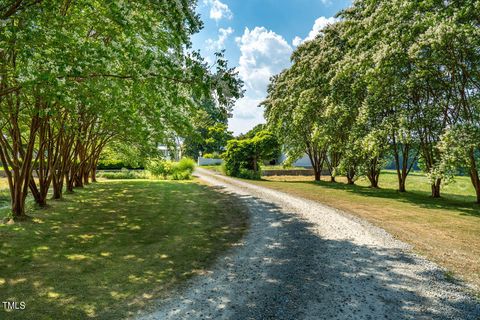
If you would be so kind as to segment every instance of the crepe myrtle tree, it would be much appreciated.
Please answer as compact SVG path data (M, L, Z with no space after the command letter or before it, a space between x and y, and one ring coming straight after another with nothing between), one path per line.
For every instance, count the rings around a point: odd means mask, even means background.
M235 99L242 95L241 84L234 69L229 68L222 52L218 54L214 66L208 66L198 52L190 51L190 36L201 28L202 23L195 11L195 1L145 1L130 2L78 1L15 1L10 4L0 6L0 106L0 159L7 177L12 204L12 214L15 219L25 219L25 200L30 188L37 203L44 205L49 186L53 185L55 198L61 198L64 182L68 191L89 182L103 147L115 137L122 137L127 141L142 136L168 139L174 132L183 133L190 129L189 119L198 109L200 100L211 99L219 109L230 110ZM34 169L39 177L38 183L32 179Z

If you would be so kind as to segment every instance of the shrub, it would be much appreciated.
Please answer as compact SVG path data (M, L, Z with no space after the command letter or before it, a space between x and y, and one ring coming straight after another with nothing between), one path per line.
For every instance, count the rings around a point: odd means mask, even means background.
M261 178L261 171L259 168L257 171L241 168L238 173L237 177L240 178L245 179L256 180L260 180Z
M99 160L97 167L98 170L120 170L124 168L129 169L145 169L141 166L138 166L134 167L127 164L120 160L108 159L102 159L104 160Z
M193 159L187 158L183 158L175 165L174 169L180 171L188 171L192 174L195 168L195 162Z
M192 175L190 171L186 170L182 171L177 171L172 174L172 177L171 175L172 180L190 180L192 177Z
M122 168L121 171L115 172L100 172L98 175L99 177L111 180L118 179L143 179L147 178L146 172L142 171L137 171L129 170L125 168Z
M166 180L166 179L170 178L174 180L186 180L191 179L191 176L195 167L195 161L189 158L183 158L177 163L170 161L159 159L150 159L147 164L147 169L152 175L156 177L160 177Z
M201 157L208 159L220 159L221 157L221 155L219 153L215 152L213 153L207 153L203 154L203 156Z
M147 163L146 168L153 176L158 177L163 177L163 179L167 179L169 175L173 174L173 164L171 161L167 161L162 159L150 159Z

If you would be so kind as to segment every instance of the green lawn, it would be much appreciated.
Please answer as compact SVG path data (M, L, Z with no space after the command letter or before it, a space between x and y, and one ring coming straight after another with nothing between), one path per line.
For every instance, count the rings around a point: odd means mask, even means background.
M219 255L240 239L246 226L246 211L229 196L193 182L178 182L143 180L122 180L97 183L66 197L65 201L51 202L51 208L28 213L34 217L33 221L12 225L0 225L0 301L25 301L27 310L10 312L0 311L0 319L63 319L80 319L97 317L101 319L119 319L130 315L137 310L146 308L150 301L166 295L173 286L196 274L204 272Z
M332 183L328 181L330 177L324 177L324 181L314 182L312 177L268 177L261 181L249 181L253 183L313 200L344 210L364 218L385 229L398 238L413 245L415 251L446 267L456 275L464 278L475 284L480 288L480 205L475 203L474 191L468 177L457 177L456 182L443 188L443 194L441 199L434 199L430 197L428 180L422 173L413 173L407 180L407 193L399 193L396 174L391 171L385 171L380 178L381 189L369 189L367 179L362 179L354 186L347 185L342 177L338 178L339 183Z

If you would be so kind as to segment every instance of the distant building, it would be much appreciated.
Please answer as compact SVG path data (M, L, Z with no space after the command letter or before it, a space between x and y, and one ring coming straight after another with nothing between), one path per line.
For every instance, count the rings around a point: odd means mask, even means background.
M303 156L294 162L292 163L292 167L299 167L308 168L312 168L312 165L310 159L307 154L304 154ZM277 160L277 164L283 164L287 158L286 154L282 153L280 157Z

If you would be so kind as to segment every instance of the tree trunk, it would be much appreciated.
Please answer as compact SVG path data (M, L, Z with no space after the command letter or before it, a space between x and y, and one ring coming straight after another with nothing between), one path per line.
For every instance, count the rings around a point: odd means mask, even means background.
M370 182L370 187L373 188L379 188L378 179L379 178L374 176L372 177L373 176L368 176L368 178Z
M69 174L68 172L65 177L66 181L66 188L67 192L72 193L74 192L74 189L75 175L72 173L73 169L71 169Z
M476 192L477 203L480 204L480 180L479 173L477 167L477 165L475 159L475 152L472 148L470 151L469 149L470 167L470 178Z
M78 173L74 174L74 187L77 188L82 188L84 187L83 182L83 178L82 174Z
M367 173L367 178L369 179L371 188L377 188L379 187L379 183L380 169L378 163L378 158L373 158L375 159L370 160L370 164Z
M436 181L435 182L431 184L431 196L434 198L440 198L441 194L440 193L441 183L441 179L436 179Z
M397 191L402 192L406 192L406 177L404 177L400 176L399 179L399 190Z
M31 192L33 196L36 203L41 207L45 207L47 206L46 195L43 194L38 188L35 181L34 181L33 177L30 178L29 187Z
M19 192L14 192L13 198L11 200L12 213L13 213L14 220L26 220L25 207L25 203L23 195Z
M54 178L53 181L53 197L51 198L58 200L58 199L62 199L63 195L63 178L60 177L60 179Z
M355 177L356 173L355 166L354 168L353 166L349 168L346 173L347 183L349 185L354 185L355 183Z
M89 181L90 175L90 170L87 169L89 168L86 168L83 173L83 184L85 185L87 185L91 182Z
M93 183L97 182L96 177L96 165L94 165L91 170L90 174L91 182Z

